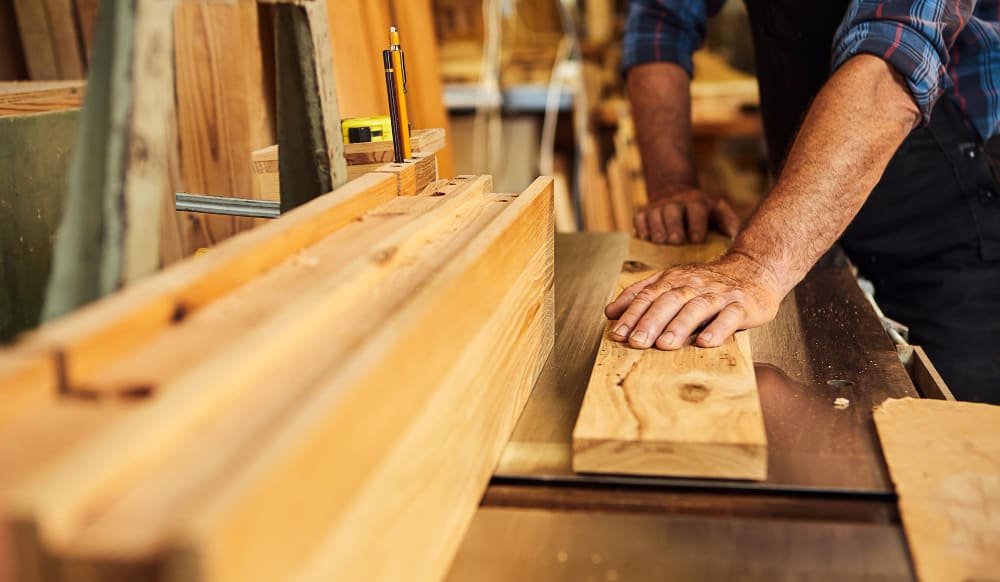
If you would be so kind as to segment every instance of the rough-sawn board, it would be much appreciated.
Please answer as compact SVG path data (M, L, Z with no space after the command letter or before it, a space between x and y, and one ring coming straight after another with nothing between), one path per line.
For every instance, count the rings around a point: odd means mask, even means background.
M615 473L667 476L763 480L767 475L767 444L748 337L741 331L718 348L705 349L687 345L677 351L637 350L609 338L612 321L606 327L573 435L573 469L578 472ZM665 253L648 244L633 243L631 259L625 263L615 292L665 266Z

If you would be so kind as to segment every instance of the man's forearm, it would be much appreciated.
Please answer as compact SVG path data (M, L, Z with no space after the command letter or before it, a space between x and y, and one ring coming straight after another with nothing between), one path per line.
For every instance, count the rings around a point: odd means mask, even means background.
M652 198L674 184L697 188L697 178L691 151L691 115L690 78L685 70L676 64L663 62L639 65L630 70L627 79L627 89L632 109L637 141L641 154L648 192Z
M860 55L847 62L829 80L812 105L773 189L733 245L731 252L747 255L772 275L784 293L790 291L843 232L861 207L901 143L920 119L920 113L903 82L896 77L887 63L874 56Z

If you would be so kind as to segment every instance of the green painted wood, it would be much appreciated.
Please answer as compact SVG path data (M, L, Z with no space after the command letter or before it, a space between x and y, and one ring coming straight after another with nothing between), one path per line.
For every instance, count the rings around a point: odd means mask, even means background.
M47 290L42 320L53 319L115 290L121 283L121 241L123 234L124 163L127 150L127 125L132 103L131 74L135 0L117 2L103 2L99 10L93 63L88 80L88 91L82 111L67 183L63 217L55 247L52 271Z
M34 328L40 321L43 299L50 270L56 229L61 217L70 154L78 125L79 110L73 110L15 116L0 117L0 341L8 341L18 333Z
M347 174L340 128L339 110L333 84L332 58L327 27L325 2L316 2L311 6L275 5L275 65L278 143L280 152L279 165L282 213L288 211L344 184Z

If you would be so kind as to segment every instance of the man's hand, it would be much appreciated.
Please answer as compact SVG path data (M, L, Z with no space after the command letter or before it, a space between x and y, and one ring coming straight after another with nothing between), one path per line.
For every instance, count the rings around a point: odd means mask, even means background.
M715 347L720 345L736 331L759 326L773 319L783 296L786 292L778 278L749 256L741 253L731 253L716 261L702 265L679 266L658 273L625 289L604 311L609 319L619 319L610 336L617 341L627 341L631 347L643 349L654 346L663 350L679 349L702 325L707 324L697 337L696 344L702 347Z
M636 233L639 238L660 244L667 243L677 246L686 242L699 243L704 242L710 225L729 237L736 237L740 223L739 218L725 199L691 187L680 186L672 189L664 195L635 213L634 222Z

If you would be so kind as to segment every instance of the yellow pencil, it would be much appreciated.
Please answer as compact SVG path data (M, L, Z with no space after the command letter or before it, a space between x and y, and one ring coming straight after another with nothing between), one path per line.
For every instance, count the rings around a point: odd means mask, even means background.
M412 157L410 138L410 131L406 98L406 73L404 56L400 46L400 38L396 26L391 26L390 31L390 50L392 54L392 64L396 72L395 77L397 100L401 130L399 137L403 147L404 158L408 159Z

